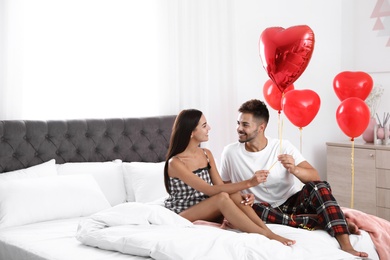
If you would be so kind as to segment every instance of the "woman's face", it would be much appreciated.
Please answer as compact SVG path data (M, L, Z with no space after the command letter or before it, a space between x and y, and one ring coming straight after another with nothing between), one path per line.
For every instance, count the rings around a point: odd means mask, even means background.
M194 137L197 141L202 142L208 141L208 133L211 128L208 124L204 115L202 113L202 115L197 126L193 132L192 131L193 139Z

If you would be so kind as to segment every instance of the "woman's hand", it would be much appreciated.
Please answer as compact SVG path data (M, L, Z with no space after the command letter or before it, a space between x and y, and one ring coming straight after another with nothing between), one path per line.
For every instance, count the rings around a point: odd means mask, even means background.
M241 202L241 204L252 206L253 206L255 199L254 195L250 193L248 194L241 194L241 195L243 199Z

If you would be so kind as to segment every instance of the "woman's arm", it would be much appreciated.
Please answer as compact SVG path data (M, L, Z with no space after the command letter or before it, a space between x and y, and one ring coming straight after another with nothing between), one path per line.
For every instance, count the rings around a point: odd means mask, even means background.
M169 171L171 177L175 177L180 179L188 185L197 190L204 193L209 196L212 196L221 192L226 192L230 194L255 186L265 181L265 176L262 176L262 174L254 174L252 178L241 182L226 184L224 184L220 176L216 166L214 158L211 152L207 149L205 149L209 158L211 168L210 170L210 174L213 185L210 185L200 178L194 174L186 167L184 163L177 158L173 157L168 163Z

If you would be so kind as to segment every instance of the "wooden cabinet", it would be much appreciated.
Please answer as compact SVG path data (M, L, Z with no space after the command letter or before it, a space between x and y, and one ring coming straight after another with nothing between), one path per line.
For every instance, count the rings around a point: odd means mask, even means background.
M341 206L354 208L370 214L378 216L385 219L390 220L390 146L360 143L355 141L353 150L351 142L339 143L327 142L327 180L331 185L333 194ZM354 181L353 204L351 206L352 189L352 181ZM354 178L351 177L354 173Z

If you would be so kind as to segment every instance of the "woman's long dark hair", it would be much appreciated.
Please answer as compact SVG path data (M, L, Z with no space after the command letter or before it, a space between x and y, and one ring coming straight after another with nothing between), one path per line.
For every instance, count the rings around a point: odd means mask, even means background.
M176 155L184 151L188 145L190 140L191 135L197 126L202 115L201 111L194 109L186 109L188 110L183 110L179 113L174 122L170 139L170 142L166 157L166 160L164 170L164 181L166 190L170 195L170 184L168 172L168 163L171 158Z

